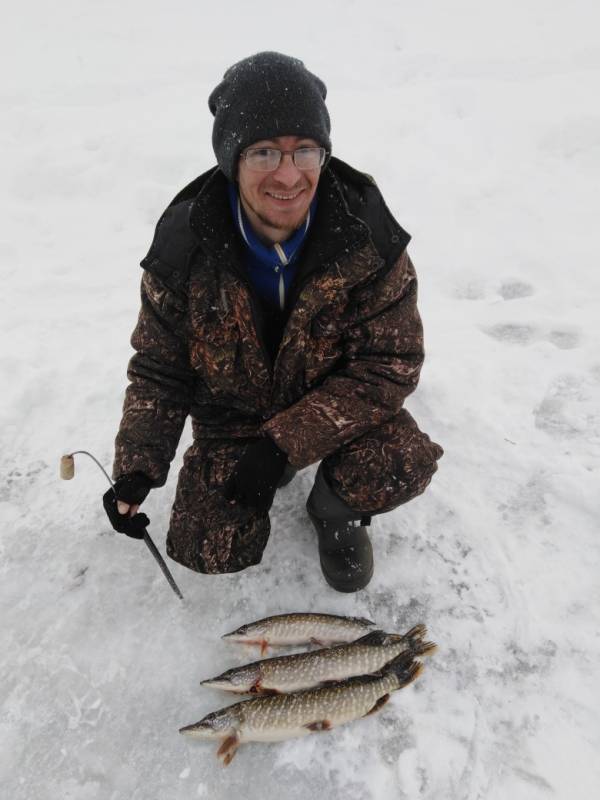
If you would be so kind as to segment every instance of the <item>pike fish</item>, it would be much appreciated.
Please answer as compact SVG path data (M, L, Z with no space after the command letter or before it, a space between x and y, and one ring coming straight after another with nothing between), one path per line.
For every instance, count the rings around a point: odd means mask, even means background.
M203 686L239 693L266 694L286 693L318 686L327 683L340 681L353 676L372 674L379 671L387 664L402 653L409 652L415 657L432 653L436 647L433 643L421 641L427 630L424 625L417 625L404 635L390 634L377 630L369 633L354 642L306 652L266 659L228 670L218 676L201 682Z
M328 730L378 711L388 700L391 692L401 689L414 681L423 669L422 663L414 661L411 653L403 653L387 665L382 673L377 675L356 677L332 686L312 689L295 693L255 698L240 702L211 713L198 722L180 729L180 733L199 739L222 740L216 755L222 759L225 766L231 762L240 744L251 741L272 742Z
M262 654L271 646L280 646L307 644L311 643L324 646L354 641L377 626L370 620L359 617L348 617L317 613L290 613L272 616L244 625L233 631L222 636L224 640L237 643L260 645Z

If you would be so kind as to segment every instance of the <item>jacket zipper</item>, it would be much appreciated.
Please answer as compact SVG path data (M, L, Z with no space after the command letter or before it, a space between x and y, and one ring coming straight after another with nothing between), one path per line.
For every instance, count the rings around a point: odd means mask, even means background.
M280 265L275 268L275 272L279 274L279 282L278 289L280 309L282 312L285 308L285 285L283 275L282 267L287 266L289 262L283 249L279 243L274 243L273 247L277 253L282 265Z

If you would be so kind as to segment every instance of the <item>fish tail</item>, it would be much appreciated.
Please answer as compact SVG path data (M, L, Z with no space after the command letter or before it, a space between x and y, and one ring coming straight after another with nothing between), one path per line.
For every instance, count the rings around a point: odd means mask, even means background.
M427 634L427 627L423 624L417 624L406 633L403 638L410 640L415 640L424 638Z
M433 642L429 641L425 642L419 641L413 644L411 643L410 653L411 652L413 656L425 656L433 654L437 649L437 644Z
M412 653L406 653L399 656L388 664L383 671L386 673L393 673L396 677L398 681L398 690L412 683L420 674L425 666L422 663L414 660Z

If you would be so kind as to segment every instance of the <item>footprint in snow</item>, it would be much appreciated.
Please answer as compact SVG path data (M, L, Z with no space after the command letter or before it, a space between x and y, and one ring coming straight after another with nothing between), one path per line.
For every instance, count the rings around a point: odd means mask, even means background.
M484 300L490 293L486 288L485 281L481 278L464 279L457 284L454 290L454 295L457 299L474 300ZM503 300L508 301L532 296L535 292L534 288L530 283L517 279L506 279L497 290L497 292Z
M526 282L518 280L513 280L509 281L505 281L499 288L499 293L504 300L512 300L530 296L534 294L534 289L532 285Z
M548 333L547 340L560 349L573 349L578 345L580 337L578 332L571 330L552 330Z
M575 329L553 329L546 331L532 325L512 323L499 323L495 325L482 328L483 332L492 338L509 344L526 345L536 341L547 341L559 349L566 350L576 348L580 341L580 333Z
M542 400L533 410L534 423L537 428L556 438L565 438L582 437L592 441L600 435L600 414L597 407L595 387L589 377L570 373L557 376L550 384Z
M484 328L484 332L489 336L497 340L505 342L509 344L516 344L523 345L528 344L537 338L537 330L534 326L509 323L500 323L493 326Z

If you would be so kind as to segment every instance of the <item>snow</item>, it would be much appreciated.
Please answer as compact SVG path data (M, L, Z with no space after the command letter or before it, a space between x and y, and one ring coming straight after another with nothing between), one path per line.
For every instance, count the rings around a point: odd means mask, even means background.
M595 797L600 793L598 687L600 365L597 194L600 160L598 6L579 0L566 7L537 0L486 3L307 1L300 6L196 3L80 0L51 5L31 0L6 7L3 17L2 160L2 326L0 648L0 785L11 800L156 800L200 797L478 800ZM107 481L92 462L79 455L74 482L58 481L59 457L69 450L88 449L108 468L121 410L131 334L138 312L140 268L160 212L183 184L213 165L208 95L233 62L265 48L298 56L327 83L334 153L374 176L393 212L413 237L408 249L417 268L428 355L419 387L406 406L446 453L428 491L413 502L373 521L376 574L366 592L338 595L323 582L304 505L315 470L305 470L275 498L271 539L261 566L231 576L202 576L168 563L186 599L181 605L143 545L112 532L100 503ZM244 745L226 771L218 764L213 743L189 741L177 729L230 701L226 694L202 690L198 681L244 661L248 654L219 640L222 633L265 614L309 610L369 616L390 631L426 622L439 649L416 684L396 694L380 713L338 730L276 745ZM162 549L178 469L192 433L188 424L166 487L151 493L144 506L156 544Z

